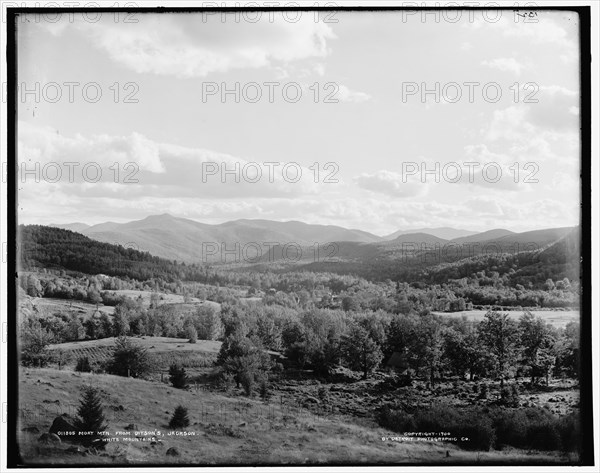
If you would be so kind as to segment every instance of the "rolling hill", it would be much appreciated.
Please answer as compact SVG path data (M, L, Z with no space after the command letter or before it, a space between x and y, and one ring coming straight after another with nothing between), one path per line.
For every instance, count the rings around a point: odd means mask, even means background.
M448 240L440 238L430 234L424 233L412 233L399 236L394 239L381 244L382 247L408 247L413 244L416 247L420 247L424 245L430 246L441 245L448 243Z
M80 373L50 368L20 369L18 381L20 392L18 427L19 456L28 467L59 465L63 467L133 466L162 465L177 466L254 465L332 465L380 464L389 465L435 462L460 465L466 463L490 464L524 462L562 463L565 458L551 452L541 453L514 449L486 452L463 450L453 444L429 441L401 442L386 440L399 434L364 421L359 425L339 415L318 415L304 407L295 407L305 400L300 398L296 404L284 404L274 399L267 403L259 399L234 397L218 391L175 389L163 383L103 374ZM80 403L81 387L92 383L99 391L111 441L99 452L78 448L70 441L43 445L38 440L41 432L48 432L56 416L64 412L74 416ZM169 420L178 404L188 408L190 423L185 435L170 435Z
M267 249L267 244L275 243L283 245L292 242L304 247L318 243L322 245L333 241L346 241L368 243L380 241L381 237L359 230L353 230L331 225L317 225L294 221L282 222L246 219L211 225L163 214L149 217L142 220L119 224L110 222L97 225L82 230L82 234L99 241L122 245L126 247L147 251L156 256L190 262L211 262L210 255L215 244L219 247L223 244L226 249L242 248L246 245L258 245Z
M32 225L18 227L19 250L18 261L20 271L30 271L40 268L69 270L87 274L105 274L111 276L127 277L139 280L146 280L152 278L161 278L167 281L173 281L183 279L197 279L201 273L201 268L191 265L184 265L123 246L100 242L73 231L52 227Z
M447 227L439 227L435 228L425 228L410 230L399 230L391 234L384 236L383 239L388 240L393 240L400 236L407 235L407 234L424 233L446 240L451 240L464 237L468 237L477 234L478 232Z

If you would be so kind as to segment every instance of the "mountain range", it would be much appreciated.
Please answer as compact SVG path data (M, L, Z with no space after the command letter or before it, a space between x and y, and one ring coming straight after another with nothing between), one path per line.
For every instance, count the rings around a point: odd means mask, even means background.
M439 227L435 228L423 228L411 230L399 230L382 238L386 240L393 240L403 235L419 233L423 233L437 237L446 240L451 240L478 234L478 232L447 227Z
M163 214L125 223L108 222L90 226L82 223L56 224L49 226L75 231L98 241L116 244L150 253L167 259L189 262L212 262L223 261L223 253L228 251L232 254L243 252L251 258L256 255L258 246L264 257L274 247L271 253L275 256L284 245L291 243L303 248L314 248L319 244L319 255L330 255L344 260L392 258L396 255L426 251L438 248L468 248L476 254L487 251L521 251L525 249L538 249L554 243L572 231L573 227L556 228L517 233L501 228L478 233L473 231L449 228L426 228L409 231L398 231L383 237L368 232L331 225L319 225L293 221L282 222L266 220L244 219L213 225ZM308 257L312 253L305 251L303 256Z

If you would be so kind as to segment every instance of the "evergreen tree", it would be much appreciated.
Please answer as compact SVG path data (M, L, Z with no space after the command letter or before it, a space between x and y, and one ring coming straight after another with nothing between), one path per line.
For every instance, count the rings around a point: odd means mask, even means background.
M184 368L180 367L176 364L171 364L169 371L169 377L170 381L175 388L181 389L185 389L187 386L187 376Z
M187 408L183 407L184 406L179 405L176 409L169 423L169 428L175 429L189 426L190 422L189 421Z
M133 343L128 337L117 337L116 344L112 358L107 362L106 371L111 374L122 376L128 376L136 378L141 377L148 373L151 368L150 360L147 350L143 347Z
M80 405L77 412L79 417L76 419L75 426L79 434L80 442L87 446L103 447L106 443L103 439L99 432L105 431L107 427L103 413L101 398L97 389L91 386L85 386L80 401Z
M75 369L75 371L80 372L91 372L92 370L89 360L90 359L86 356L82 356L77 359L77 363Z

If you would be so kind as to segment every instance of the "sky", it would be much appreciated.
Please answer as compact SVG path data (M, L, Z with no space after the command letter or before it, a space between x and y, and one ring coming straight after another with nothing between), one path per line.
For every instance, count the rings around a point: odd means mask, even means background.
M579 224L580 160L578 17L573 12L537 11L537 17L525 19L508 11L447 11L442 14L415 12L286 12L234 14L136 14L130 17L105 13L94 18L75 13L58 17L22 16L18 21L18 98L19 222L28 224L125 222L164 213L212 224L244 218L340 225L383 235L399 230L446 226L477 231L499 228L522 231Z

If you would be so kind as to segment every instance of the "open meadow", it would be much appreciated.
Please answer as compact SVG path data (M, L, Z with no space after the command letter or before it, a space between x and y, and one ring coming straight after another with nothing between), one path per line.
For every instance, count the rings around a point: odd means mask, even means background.
M481 464L492 463L565 463L570 457L559 454L509 449L501 451L477 452L462 450L448 442L397 440L398 435L367 421L361 425L336 416L319 416L306 409L293 409L277 400L242 399L205 391L175 389L162 383L119 377L44 368L40 369L23 369L20 374L19 423L19 443L25 463L30 466L51 462L55 465L123 465L178 464L182 465L267 464L384 464L437 463L442 464L465 463ZM111 438L104 450L85 449L66 441L41 445L36 438L48 430L57 415L75 413L82 385L92 385L99 391L107 418L106 438ZM169 429L169 419L178 404L189 408L190 427L183 429Z

